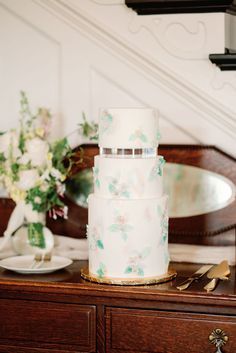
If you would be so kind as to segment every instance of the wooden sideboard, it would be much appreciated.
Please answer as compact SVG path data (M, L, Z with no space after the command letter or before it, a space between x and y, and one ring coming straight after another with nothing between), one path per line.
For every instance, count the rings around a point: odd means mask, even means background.
M209 341L209 336L215 329L220 329L228 339L225 345L221 348L221 352L228 353L236 353L236 309L235 268L231 268L231 275L229 281L222 281L213 293L207 293L202 289L207 280L203 278L200 282L195 282L187 291L179 292L175 286L200 266L195 264L170 264L179 273L174 281L156 285L131 287L110 285L104 285L87 282L80 277L80 269L87 266L87 261L76 261L65 270L45 275L22 275L0 269L0 353L36 353L46 352L63 353L76 352L147 353L213 353L217 351L216 346Z

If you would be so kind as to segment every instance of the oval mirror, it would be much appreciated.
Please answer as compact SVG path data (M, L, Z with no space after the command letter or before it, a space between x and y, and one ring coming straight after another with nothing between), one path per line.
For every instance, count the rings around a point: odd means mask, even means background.
M170 218L189 217L209 213L223 208L229 205L235 199L235 185L227 178L219 174L197 167L175 163L166 163L165 167L164 182L164 186L165 192L170 196L169 207L169 214Z

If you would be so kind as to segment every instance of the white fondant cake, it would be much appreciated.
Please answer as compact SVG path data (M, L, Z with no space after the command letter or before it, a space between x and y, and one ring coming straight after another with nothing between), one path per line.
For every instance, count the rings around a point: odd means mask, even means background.
M95 157L94 174L94 194L90 195L88 201L89 210L88 229L89 251L89 272L91 276L103 278L128 280L135 279L148 279L166 274L169 262L168 247L168 218L167 197L163 195L162 180L164 160L162 156L151 156L143 154L139 156L134 154L127 156L124 150L124 155L100 155ZM157 146L158 119L152 109L103 109L100 121L99 148L109 148L111 153L116 149L132 149L141 148L143 151ZM138 129L146 138L140 138L138 142L129 136ZM104 127L104 115L109 123ZM114 126L110 126L115 122Z
M134 149L139 148L158 148L159 132L158 119L156 111L153 109L145 108L131 109L133 108L124 109L120 109L105 109L101 110L99 122L99 147L108 148Z

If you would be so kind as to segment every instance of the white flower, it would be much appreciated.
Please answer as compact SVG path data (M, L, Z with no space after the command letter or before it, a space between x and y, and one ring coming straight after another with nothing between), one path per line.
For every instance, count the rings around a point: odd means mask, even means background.
M38 196L37 195L34 199L34 201L36 204L40 204L41 202L41 198Z
M50 180L49 170L45 170L43 174L41 175L40 180L44 182L46 182Z
M61 183L58 183L57 186L57 192L59 195L63 195L65 192L65 185Z
M55 179L60 180L62 175L60 171L58 169L54 168L52 168L50 174L51 172L51 174Z
M48 183L44 182L40 185L40 189L42 192L46 192L47 191L49 186Z
M41 167L45 165L47 160L47 156L49 149L49 147L47 141L45 141L37 137L27 141L26 144L26 148L30 159L32 164L32 166L37 166Z
M64 214L64 219L68 219L68 206L64 206L63 210Z
M35 169L30 169L28 170L23 170L19 172L19 180L16 184L16 185L19 189L27 191L29 189L35 186L37 182L39 179L39 175L37 170Z
M25 165L29 163L30 159L30 157L28 153L24 153L19 159L18 162L21 164Z

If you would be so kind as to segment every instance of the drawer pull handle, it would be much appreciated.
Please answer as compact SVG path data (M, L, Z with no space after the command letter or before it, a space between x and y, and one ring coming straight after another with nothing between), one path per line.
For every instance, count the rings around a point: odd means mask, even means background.
M219 329L214 329L210 335L209 334L209 339L210 343L215 345L217 349L215 353L224 353L221 351L221 347L227 343L228 339L228 337L223 330Z

